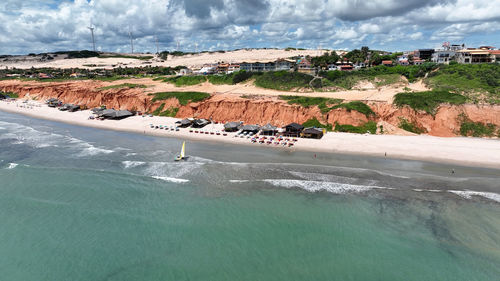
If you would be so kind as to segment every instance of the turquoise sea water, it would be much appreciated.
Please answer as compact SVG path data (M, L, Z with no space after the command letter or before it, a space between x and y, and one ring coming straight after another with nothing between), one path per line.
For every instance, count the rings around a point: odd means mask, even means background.
M43 280L500 280L500 171L429 163L343 155L319 155L315 159L311 153L197 142L187 142L188 162L174 164L173 159L183 140L160 138L80 127L29 118L0 112L0 280L16 281Z

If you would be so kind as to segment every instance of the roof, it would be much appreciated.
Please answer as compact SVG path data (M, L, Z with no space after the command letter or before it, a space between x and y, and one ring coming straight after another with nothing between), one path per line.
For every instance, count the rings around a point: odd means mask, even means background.
M260 128L260 126L256 125L246 125L242 126L241 130L246 131L258 131Z
M323 134L323 130L320 128L316 128L313 127L309 128L305 128L307 129L303 130L303 133L308 134Z
M457 53L470 53L472 55L485 55L490 54L490 52L489 50L473 49L469 49L465 50L458 50Z
M381 64L390 64L394 63L390 60L385 60L381 62L383 63Z
M229 122L225 124L224 127L225 128L229 129L230 128L237 128L243 123L241 122Z
M273 126L269 123L267 124L262 127L261 126L261 130L266 131L273 131L277 130L277 127Z
M296 123L292 123L288 124L286 127L285 125L285 129L287 127L291 127L297 130L301 130L304 129L304 126L301 125Z
M489 53L492 54L496 55L500 55L500 50L490 50Z

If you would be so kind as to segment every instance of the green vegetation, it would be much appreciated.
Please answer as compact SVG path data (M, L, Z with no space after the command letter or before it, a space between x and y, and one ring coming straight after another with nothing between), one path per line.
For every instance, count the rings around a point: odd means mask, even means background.
M351 133L366 134L364 133L376 134L377 126L377 124L373 121L368 121L368 122L364 124L359 126L347 125L342 125L337 123L335 124L335 128L334 130L338 132L346 132Z
M246 72L245 70L241 70L230 74L216 75L209 75L208 77L208 81L213 84L217 85L224 84L232 85L240 83L245 81L249 79L253 76L253 72Z
M491 123L486 124L479 122L475 122L471 121L468 117L463 114L459 116L461 122L460 133L463 136L482 137L486 136L487 137L493 137L497 128L494 124L489 124ZM500 138L500 129L497 133Z
M159 114L159 116L170 117L174 117L176 116L178 111L179 111L179 108L171 107L167 109Z
M297 72L279 71L269 71L271 72L266 72L261 75L256 76L255 84L259 87L272 89L284 91L289 91L293 89L304 88L309 88L309 82L314 78L313 76Z
M450 91L461 93L477 101L481 101L496 104L500 103L500 64L451 64L439 66L439 71L431 72L426 80L427 84L434 89ZM482 96L478 94L483 94Z
M395 95L394 100L394 104L400 107L407 105L416 110L422 110L430 114L434 114L436 109L439 105L443 103L447 103L457 105L464 104L467 100L467 98L459 94L449 92L445 91L433 90L435 91L417 92L409 92L399 93Z
M342 102L342 100L340 99L335 99L319 97L296 96L282 95L280 95L279 98L288 102L288 104L296 104L300 105L304 107L318 106L322 113L326 113L332 109L328 106L336 105Z
M158 93L151 94L149 95L154 95L154 97L151 102L154 102L160 100L164 100L172 98L176 98L179 102L182 105L186 105L191 102L197 102L202 101L210 97L210 94L201 92L162 92Z
M308 127L324 128L328 130L328 131L332 131L332 125L330 124L326 124L326 125L321 123L315 118L313 118L303 123L302 125L307 128Z
M16 93L12 92L6 92L0 91L0 94L8 96L11 98L17 98L20 96Z
M67 54L67 58L70 59L79 58L83 58L98 57L100 53L86 50L81 50L83 51L78 51L60 52L55 53L58 54Z
M323 71L318 74L332 82L335 85L346 89L350 89L360 81L365 80L375 81L379 85L385 85L397 82L400 80L400 76L403 76L407 78L409 82L414 82L419 78L423 78L427 73L437 68L437 64L431 63L426 63L421 65L403 66L398 65L393 67L382 66L382 65L349 72L334 70L336 71Z
M160 112L164 109L165 103L162 103L157 109L152 112L152 114L156 116L160 115Z
M401 117L399 118L400 122L398 127L409 132L411 132L417 134L421 134L426 132L426 130L422 128L418 127L418 125L414 122L410 122L406 119L407 118Z
M334 64L341 59L339 55L334 51L330 52L331 53L325 52L323 55L316 57L311 58L311 62L314 66L319 67L319 66L323 67L327 67L330 64Z
M127 55L113 54L111 55L101 55L98 57L103 58L121 58L132 59L145 60L149 60L155 57L153 56L135 56Z
M175 86L179 87L186 86L196 85L204 82L208 80L207 79L206 76L199 75L197 76L179 76L166 78L162 81L175 84Z
M107 90L111 89L126 88L145 88L148 86L140 84L124 83L125 84L114 85L98 88L99 91Z
M344 108L349 112L352 110L357 111L363 114L368 118L372 115L376 115L373 111L369 106L364 103L360 101L351 101L351 102L339 104L329 109Z

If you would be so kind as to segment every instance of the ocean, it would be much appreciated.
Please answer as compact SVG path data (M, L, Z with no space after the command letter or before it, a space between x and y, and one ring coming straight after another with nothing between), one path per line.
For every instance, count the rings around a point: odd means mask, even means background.
M352 155L312 153L262 147L186 141L187 162L176 163L172 160L180 151L182 140L87 128L0 112L0 280L16 281L65 280L394 280L500 280L500 171L454 165Z

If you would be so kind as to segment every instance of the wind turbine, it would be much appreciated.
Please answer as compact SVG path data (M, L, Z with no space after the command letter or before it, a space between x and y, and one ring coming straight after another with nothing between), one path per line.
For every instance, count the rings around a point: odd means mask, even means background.
M91 32L92 42L93 46L93 50L94 52L96 51L95 44L94 32L94 28L92 24L92 22L91 22L89 27L87 27Z
M196 41L195 46L195 53L198 53L198 44Z
M131 53L133 54L134 52L133 39L132 33L129 28L129 32L128 32L130 40L131 46Z
M158 39L157 35L155 33L155 40L157 52L155 53L159 54L159 50Z
M177 51L180 51L180 44L179 40L176 41L177 47Z

